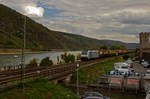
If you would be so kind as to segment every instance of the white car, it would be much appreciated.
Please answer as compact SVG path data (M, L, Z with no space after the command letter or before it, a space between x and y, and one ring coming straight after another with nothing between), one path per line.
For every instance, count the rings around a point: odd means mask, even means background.
M146 68L150 65L147 61L143 61L141 64L145 67L143 68Z
M150 70L146 70L148 71L145 73L145 76L150 76Z
M131 66L127 63L123 62L117 62L119 63L115 63L114 66L115 70L117 70L121 68L127 68Z

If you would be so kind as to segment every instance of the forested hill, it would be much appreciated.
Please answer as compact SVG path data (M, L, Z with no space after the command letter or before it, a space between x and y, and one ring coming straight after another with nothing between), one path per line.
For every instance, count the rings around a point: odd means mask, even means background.
M77 35L69 34L64 33L50 30L42 25L34 21L27 17L27 25L26 42L27 48L37 50L41 50L60 49L76 50L83 49L95 49L106 43L104 41L93 39L82 36ZM22 46L23 30L24 19L24 16L17 12L1 4L0 5L0 45L0 49L3 48L10 48L14 49L23 47ZM109 45L108 43L107 45Z

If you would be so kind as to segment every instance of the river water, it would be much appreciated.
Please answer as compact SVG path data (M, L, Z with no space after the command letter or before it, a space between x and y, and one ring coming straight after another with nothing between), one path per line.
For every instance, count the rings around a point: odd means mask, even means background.
M61 58L61 54L64 54L64 52L46 52L44 53L37 53L29 54L25 54L25 62L27 65L30 61L31 60L34 58L36 58L38 63L40 63L40 62L43 58L48 57L55 63L53 64L57 63L57 58L58 56L60 60ZM21 62L21 54L0 54L0 66L10 66L19 65ZM69 51L66 53L70 53L76 56L80 53L82 52L80 51Z

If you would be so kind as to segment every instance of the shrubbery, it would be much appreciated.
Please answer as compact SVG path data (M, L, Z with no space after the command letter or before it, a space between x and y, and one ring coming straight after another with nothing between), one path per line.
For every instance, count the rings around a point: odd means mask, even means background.
M62 60L66 63L74 63L75 61L75 56L73 54L69 54L65 53L61 55Z
M109 48L105 45L103 45L99 47L101 48L99 49L107 50Z
M124 56L123 54L123 59L126 60L131 57L127 54L125 54Z
M28 67L37 67L38 66L37 61L36 57L35 59L34 57L27 66Z
M49 66L53 65L53 61L48 58L50 57L48 57L44 58L40 63L40 66Z
M81 60L81 54L78 54L77 56L77 60Z

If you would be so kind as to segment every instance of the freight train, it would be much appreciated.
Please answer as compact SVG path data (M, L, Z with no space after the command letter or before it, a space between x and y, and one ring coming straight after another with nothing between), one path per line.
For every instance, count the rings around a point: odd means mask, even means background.
M112 56L116 56L129 52L126 50L88 50L86 51L82 51L81 54L81 59L82 61L94 59L106 57Z

